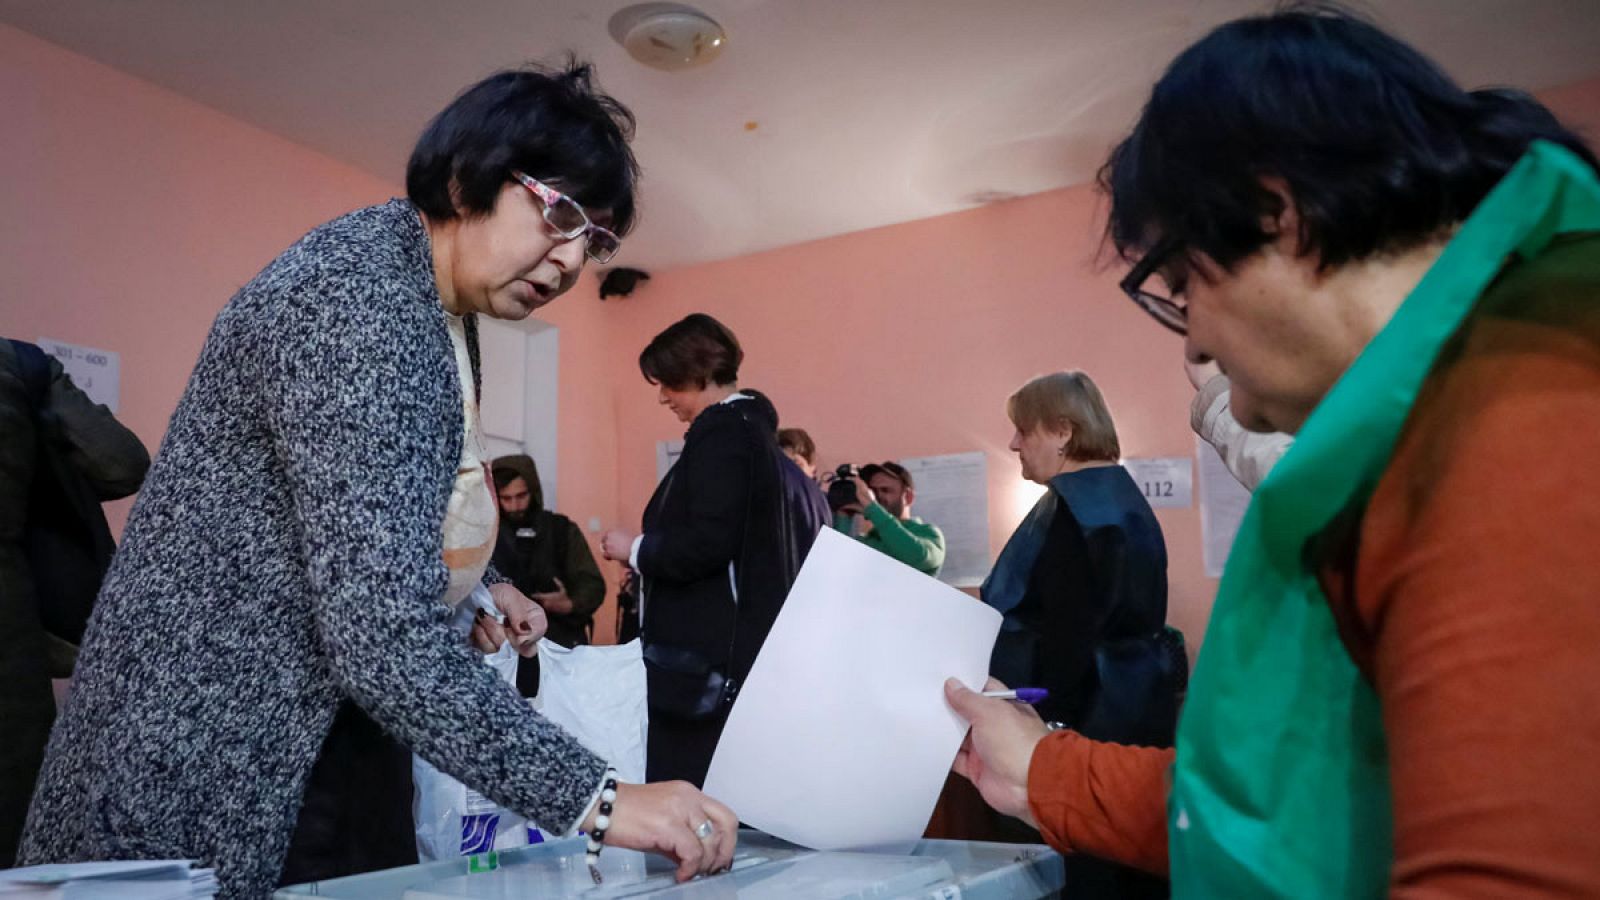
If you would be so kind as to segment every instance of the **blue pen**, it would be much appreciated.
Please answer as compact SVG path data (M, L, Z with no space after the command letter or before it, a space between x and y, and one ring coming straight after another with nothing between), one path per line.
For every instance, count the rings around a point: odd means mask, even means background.
M1011 690L997 691L986 691L982 693L983 697L1015 701L1031 705L1036 705L1047 700L1049 693L1047 689L1039 688L1024 687Z

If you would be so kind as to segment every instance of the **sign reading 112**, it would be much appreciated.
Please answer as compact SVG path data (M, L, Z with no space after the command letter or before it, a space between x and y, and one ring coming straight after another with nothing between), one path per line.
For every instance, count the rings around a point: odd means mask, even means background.
M1190 457L1168 457L1164 458L1140 458L1126 459L1122 463L1153 508L1186 508L1192 506L1193 484L1193 463Z

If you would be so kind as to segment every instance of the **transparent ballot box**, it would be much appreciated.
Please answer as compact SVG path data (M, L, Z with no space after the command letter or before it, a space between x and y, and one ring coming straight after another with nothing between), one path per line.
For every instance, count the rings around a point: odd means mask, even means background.
M274 896L278 900L318 897L340 900L509 900L525 898L581 897L595 900L646 897L680 900L745 900L881 898L935 898L939 900L1049 897L1062 889L1064 877L1061 857L1045 846L934 840L917 841L909 854L807 850L752 830L743 830L731 872L678 885L673 880L674 867L664 858L608 847L600 858L604 884L594 885L584 858L584 840L574 839L282 888Z

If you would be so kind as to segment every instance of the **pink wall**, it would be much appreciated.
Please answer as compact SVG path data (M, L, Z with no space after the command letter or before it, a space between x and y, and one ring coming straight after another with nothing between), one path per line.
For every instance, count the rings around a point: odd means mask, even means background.
M0 334L25 339L46 337L117 351L123 367L120 417L155 451L216 313L233 292L306 230L348 210L387 199L398 189L353 168L6 26L0 26L0 108L8 112L0 132L0 260ZM129 504L125 500L109 509L118 529Z
M0 107L11 113L0 135L0 235L0 285L0 334L30 340L45 337L117 351L123 368L120 416L155 452L216 313L236 289L310 228L350 210L403 193L402 188L7 26L0 26ZM616 519L616 419L607 390L592 389L609 382L606 308L576 298L596 294L592 279L546 317L561 328L562 379L561 487L564 509L581 524L596 516L609 525ZM131 500L107 505L114 529L119 532ZM597 633L614 634L614 616L608 603Z
M601 559L597 534L588 532L588 522L596 517L607 529L616 523L618 504L618 422L612 371L615 357L622 351L611 339L610 304L597 301L598 283L593 275L586 276L572 291L540 312L540 318L559 328L560 382L558 389L558 493L562 512L583 528L608 583L607 600L596 616L595 633L597 643L611 643L616 631L614 599L621 575L620 567Z
M817 441L823 464L982 450L989 456L990 544L996 554L1038 493L1023 480L1007 445L1011 431L1003 406L1009 393L1033 375L1066 368L1079 368L1094 376L1111 406L1126 457L1187 456L1195 450L1187 416L1191 390L1181 370L1181 342L1134 307L1115 286L1122 268L1099 257L1100 200L1084 185L913 223L838 237L717 263L660 272L633 297L616 305L609 322L610 393L596 394L617 417L618 513L623 524L634 526L655 483L655 441L681 437L682 427L658 405L635 365L638 352L658 330L692 311L712 313L735 330L747 352L741 383L769 393L786 424L805 427ZM1204 575L1198 507L1158 511L1170 552L1170 619L1199 648L1217 581ZM1557 113L1600 142L1600 78L1546 93Z
M1593 147L1600 148L1600 78L1594 78L1540 92L1538 96L1564 123L1578 131Z
M1116 289L1117 271L1097 266L1098 234L1096 197L1086 188L1073 188L927 220L859 233L719 263L663 272L616 309L612 323L612 360L619 421L620 513L627 524L635 524L655 481L655 441L680 437L683 427L660 407L636 368L637 351L661 328L691 311L708 311L735 329L747 353L740 383L769 393L785 424L805 427L817 441L824 464L983 450L988 455L991 547L997 552L1039 492L1023 480L1007 444L1012 432L1003 405L1009 393L1032 376L1069 367L1090 372L1109 399L1126 456L1189 456L1194 450L1186 412L1190 390L1181 369L1181 341L1134 308ZM1172 622L1199 641L1215 583L1204 577L1195 509L1159 512L1169 538Z
M654 483L654 441L681 436L682 429L656 402L634 365L638 351L656 331L690 311L708 311L735 327L748 351L744 383L768 391L788 422L809 428L829 463L978 450L989 454L991 544L996 551L1034 497L1008 451L1004 396L1030 376L1070 366L1090 371L1108 396L1128 456L1189 455L1193 449L1178 339L1156 327L1116 292L1116 268L1098 267L1097 198L1082 187L713 264L662 272L629 300L598 303L592 278L547 311L561 331L560 488L564 510L578 522L635 525ZM123 361L122 418L155 448L215 313L235 289L308 228L348 210L385 199L399 190L391 184L8 27L0 26L0 106L10 113L0 136L0 285L0 333L27 338L50 337L118 351ZM1196 511L1161 511L1171 554L1172 618L1198 646L1215 584L1202 573ZM1544 94L1558 112L1600 139L1600 78ZM596 631L613 633L609 603Z

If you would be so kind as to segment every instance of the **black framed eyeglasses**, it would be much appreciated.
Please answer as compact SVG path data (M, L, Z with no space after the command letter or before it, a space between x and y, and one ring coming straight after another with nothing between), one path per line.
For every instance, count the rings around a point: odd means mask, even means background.
M1186 304L1180 303L1172 297L1147 290L1144 286L1180 249L1180 243L1176 238L1164 237L1155 243L1133 267L1119 285L1125 294L1161 324L1179 335L1187 335L1187 319Z

